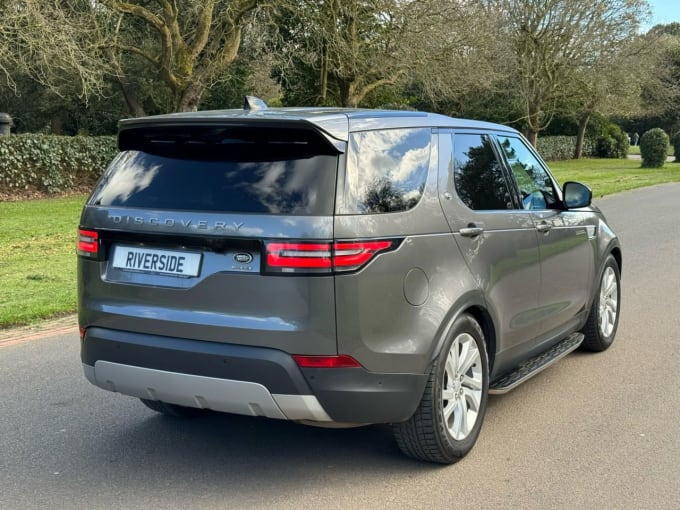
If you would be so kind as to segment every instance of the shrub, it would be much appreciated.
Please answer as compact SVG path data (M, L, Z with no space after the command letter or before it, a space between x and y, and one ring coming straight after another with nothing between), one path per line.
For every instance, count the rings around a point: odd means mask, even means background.
M0 136L0 197L10 197L31 192L52 194L91 187L103 172L117 150L115 137L72 137L31 134Z
M672 144L674 148L675 160L673 161L678 162L680 162L680 132L676 133L672 139Z
M601 127L602 131L596 142L596 156L603 158L623 158L627 157L630 143L627 136L618 125L612 123L608 123Z
M547 136L545 137L539 137L537 143L537 150L544 160L551 161L572 159L574 157L577 136ZM584 143L583 156L591 156L595 155L595 144L592 139L586 138Z
M642 135L639 142L642 161L642 167L651 168L658 168L664 165L666 158L669 141L668 135L661 128L653 128Z

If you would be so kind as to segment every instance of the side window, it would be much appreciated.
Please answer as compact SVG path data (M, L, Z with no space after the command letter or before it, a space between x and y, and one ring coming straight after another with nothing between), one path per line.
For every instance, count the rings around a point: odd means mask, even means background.
M483 135L465 134L456 134L453 141L454 151L454 180L457 193L460 198L470 209L477 210L511 209L513 207L511 197L502 166L498 160L488 137Z
M412 208L419 202L424 190L428 172L432 137L430 129L416 128L418 129L394 129L359 132L350 135L345 182L345 207L342 213L351 214L372 214L405 211Z
M499 136L498 140L506 157L520 192L524 209L542 209L553 208L556 204L556 196L552 181L545 169L521 139L515 137Z

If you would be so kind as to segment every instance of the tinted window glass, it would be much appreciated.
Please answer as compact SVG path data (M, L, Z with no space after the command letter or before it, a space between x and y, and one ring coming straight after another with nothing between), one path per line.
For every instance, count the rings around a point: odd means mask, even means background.
M149 152L128 149L119 155L94 193L91 202L106 206L243 213L287 214L298 215L327 215L333 213L337 164L337 155L318 154L311 143L306 143L304 139L294 143L289 140L266 140L222 138L218 144L204 138L180 142L167 138L157 137L142 143Z
M392 129L353 133L350 137L345 184L345 207L342 213L355 214L388 213L407 210L415 206L422 196L427 178L430 154L431 131L427 129Z
M519 138L502 136L497 138L507 159L520 192L522 200L522 206L526 209L544 209L554 207L556 200L552 181L546 171L528 147Z
M494 152L490 141L486 136L469 134L455 134L454 139L454 179L457 192L462 201L471 209L478 210L508 209L512 207L511 198L503 170Z

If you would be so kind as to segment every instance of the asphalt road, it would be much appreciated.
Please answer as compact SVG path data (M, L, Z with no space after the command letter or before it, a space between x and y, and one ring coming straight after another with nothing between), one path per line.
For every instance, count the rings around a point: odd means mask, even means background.
M491 396L486 419L478 444L463 462L447 468L413 461L401 456L385 427L370 427L348 430L317 429L272 420L213 415L190 421L167 419L148 410L135 400L96 389L82 378L75 333L25 342L0 345L0 509L240 508L355 508L680 509L680 184L671 184L625 193L597 201L621 237L624 249L622 320L614 347L602 354L574 353L507 395Z

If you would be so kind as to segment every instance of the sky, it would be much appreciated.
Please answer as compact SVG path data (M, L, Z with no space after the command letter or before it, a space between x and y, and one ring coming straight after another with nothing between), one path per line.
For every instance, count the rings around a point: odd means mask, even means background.
M649 28L658 24L666 24L674 22L680 22L680 2L677 0L648 0L652 10L652 18L648 24Z

